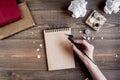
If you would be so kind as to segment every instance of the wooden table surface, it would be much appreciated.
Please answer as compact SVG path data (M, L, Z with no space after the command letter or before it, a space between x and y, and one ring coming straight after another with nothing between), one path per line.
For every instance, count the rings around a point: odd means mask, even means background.
M0 80L10 80L11 76L10 73L12 72L18 75L16 76L25 80L83 80L89 77L90 77L85 67L81 62L75 54L76 67L75 69L71 69L55 71L51 71L51 72L47 71L47 66L45 50L43 34L43 30L45 29L52 28L71 27L72 29L72 34L76 37L74 38L78 39L82 36L81 35L78 31L82 31L87 28L91 30L91 34L87 36L91 36L95 37L95 41L89 41L95 46L94 57L96 63L99 67L103 73L108 79L109 80L119 80L120 78L120 13L108 15L103 12L103 8L106 0L86 0L88 1L87 10L87 15L83 18L76 19L71 17L71 14L67 9L71 1L72 0L25 0L27 3L36 24L35 26L26 30L22 31L3 40L0 40ZM103 14L107 19L106 23L104 25L99 32L96 32L87 26L84 22L85 20L92 11L92 10L96 10ZM41 58L37 59L37 55L41 55ZM44 48L40 48L40 44L42 44ZM41 51L37 52L37 50L39 47ZM103 37L103 40L101 40L101 37ZM17 80L21 80L19 79L14 79Z

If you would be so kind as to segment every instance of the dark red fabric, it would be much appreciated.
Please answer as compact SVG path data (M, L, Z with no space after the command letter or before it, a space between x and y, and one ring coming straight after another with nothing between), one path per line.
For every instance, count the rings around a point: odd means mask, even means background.
M21 16L19 8L16 2L16 0L0 0L0 26L2 26L9 23L13 22L19 19L21 19Z

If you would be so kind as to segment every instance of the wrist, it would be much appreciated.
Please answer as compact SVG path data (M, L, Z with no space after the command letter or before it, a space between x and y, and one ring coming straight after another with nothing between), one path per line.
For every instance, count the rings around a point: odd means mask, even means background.
M90 60L91 59L86 58L88 59L84 59L83 62L86 66L91 66L96 64L94 63ZM93 59L93 61L94 61L94 60Z

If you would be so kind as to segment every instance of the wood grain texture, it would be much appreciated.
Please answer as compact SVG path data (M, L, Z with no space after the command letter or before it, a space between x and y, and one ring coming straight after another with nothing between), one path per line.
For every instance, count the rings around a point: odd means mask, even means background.
M67 11L67 7L69 6L71 0L25 0L27 3L29 7L36 24L35 26L31 28L18 33L7 38L3 40L0 40L0 80L10 80L11 76L10 73L13 72L17 74L24 80L83 80L88 77L90 77L90 75L83 64L75 54L76 68L74 69L63 70L57 71L53 71L51 72L47 71L47 66L45 50L44 44L43 31L45 29L52 28L71 27L72 29L72 33L75 37L75 39L80 39L82 34L78 31L82 31L87 28L91 30L91 34L87 36L93 37L96 39L88 41L95 46L94 57L96 63L99 67L108 80L119 80L120 72L120 12L116 14L108 15L106 15L103 11L104 4L106 0L87 0L88 2L87 8L88 10L87 15L83 18L75 19L71 17L71 12ZM102 27L99 32L95 32L84 23L85 20L94 9L98 11L104 15L107 19L106 23ZM38 54L42 56L39 60L37 57ZM39 47L41 51L37 52L37 50ZM44 47L40 48L40 44L44 45L42 46ZM103 40L101 40L101 37L103 37Z

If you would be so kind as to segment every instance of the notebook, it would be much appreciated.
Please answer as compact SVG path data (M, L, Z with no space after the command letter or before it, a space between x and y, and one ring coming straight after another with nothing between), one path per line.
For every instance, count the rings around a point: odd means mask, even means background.
M2 27L0 27L0 39L3 39L16 33L31 27L35 25L35 24L32 17L30 12L25 2L23 2L19 4L19 8L21 12L22 17L23 15L22 19L21 19L10 24L6 25Z
M19 8L16 2L16 0L0 0L0 26L6 25L7 24L18 20L21 19L21 16Z
M58 29L44 30L44 35L45 41L46 51L47 59L48 69L49 71L53 70L57 70L66 69L75 68L75 64L73 52L71 43L70 42L67 38L68 37L64 34L71 34L71 28L61 28L63 29Z

